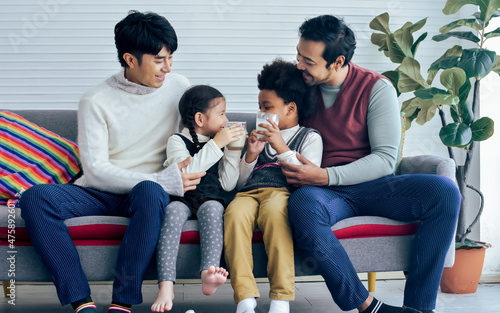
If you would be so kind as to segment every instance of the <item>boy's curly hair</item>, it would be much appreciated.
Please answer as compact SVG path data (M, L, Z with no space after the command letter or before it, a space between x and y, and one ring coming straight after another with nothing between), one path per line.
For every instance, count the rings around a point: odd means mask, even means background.
M295 102L297 106L299 121L299 123L313 114L315 108L309 103L309 92L310 88L305 82L301 72L294 63L285 61L281 59L275 59L272 63L264 65L262 70L258 77L258 86L259 90L271 90L276 92L277 96L283 99L284 103L287 104L291 102Z

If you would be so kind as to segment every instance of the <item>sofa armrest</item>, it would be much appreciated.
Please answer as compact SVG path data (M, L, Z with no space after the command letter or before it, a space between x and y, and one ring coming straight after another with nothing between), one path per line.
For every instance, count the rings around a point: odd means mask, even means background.
M402 159L400 166L400 174L432 174L444 176L456 181L455 175L456 171L456 167L455 163L453 159L439 156L429 155L420 155L418 156L406 157Z

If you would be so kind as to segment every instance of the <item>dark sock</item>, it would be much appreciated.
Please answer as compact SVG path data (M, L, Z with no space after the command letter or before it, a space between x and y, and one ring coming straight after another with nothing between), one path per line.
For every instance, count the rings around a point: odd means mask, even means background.
M369 307L365 310L364 309L363 313L420 313L420 311L411 308L399 307L391 306L383 303L375 298L374 298L372 302Z
M75 312L76 313L91 313L98 312L96 307L90 296L86 297L86 298L76 301L72 303L71 304Z
M108 308L108 313L131 313L131 309L132 305L122 303L114 301L111 304L109 310Z

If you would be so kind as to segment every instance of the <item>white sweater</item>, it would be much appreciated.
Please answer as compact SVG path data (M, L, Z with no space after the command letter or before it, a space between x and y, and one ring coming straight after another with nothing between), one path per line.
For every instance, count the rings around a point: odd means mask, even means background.
M236 186L239 173L238 168L241 154L241 150L234 150L224 149L224 154L211 137L198 134L198 141L202 143L206 142L202 149L192 157L189 165L182 172L191 173L201 172L207 170L220 160L218 170L219 178L222 188L226 191L232 191ZM167 151L167 159L164 163L165 167L180 162L190 156L183 139L175 135L168 140ZM188 128L184 128L180 134L193 142L192 136L190 134Z
M118 73L85 94L80 101L78 116L78 141L84 173L84 179L79 183L86 186L109 192L120 194L128 193L138 183L145 180L157 181L169 194L182 196L182 181L180 177L180 172L176 164L166 169L163 166L168 138L179 129L178 101L189 85L189 81L183 76L171 73L167 74L162 87L154 88L139 85L126 80L123 71Z

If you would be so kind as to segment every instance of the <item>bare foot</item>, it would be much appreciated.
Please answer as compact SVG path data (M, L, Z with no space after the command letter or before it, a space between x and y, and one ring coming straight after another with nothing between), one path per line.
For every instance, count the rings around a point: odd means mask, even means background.
M203 294L208 295L212 295L220 285L224 284L227 279L228 273L224 268L218 267L210 266L208 270L203 270L201 273L202 286L202 290Z
M172 281L163 281L159 283L159 290L157 298L153 305L151 307L151 312L160 312L169 311L172 309L174 297L174 285Z

